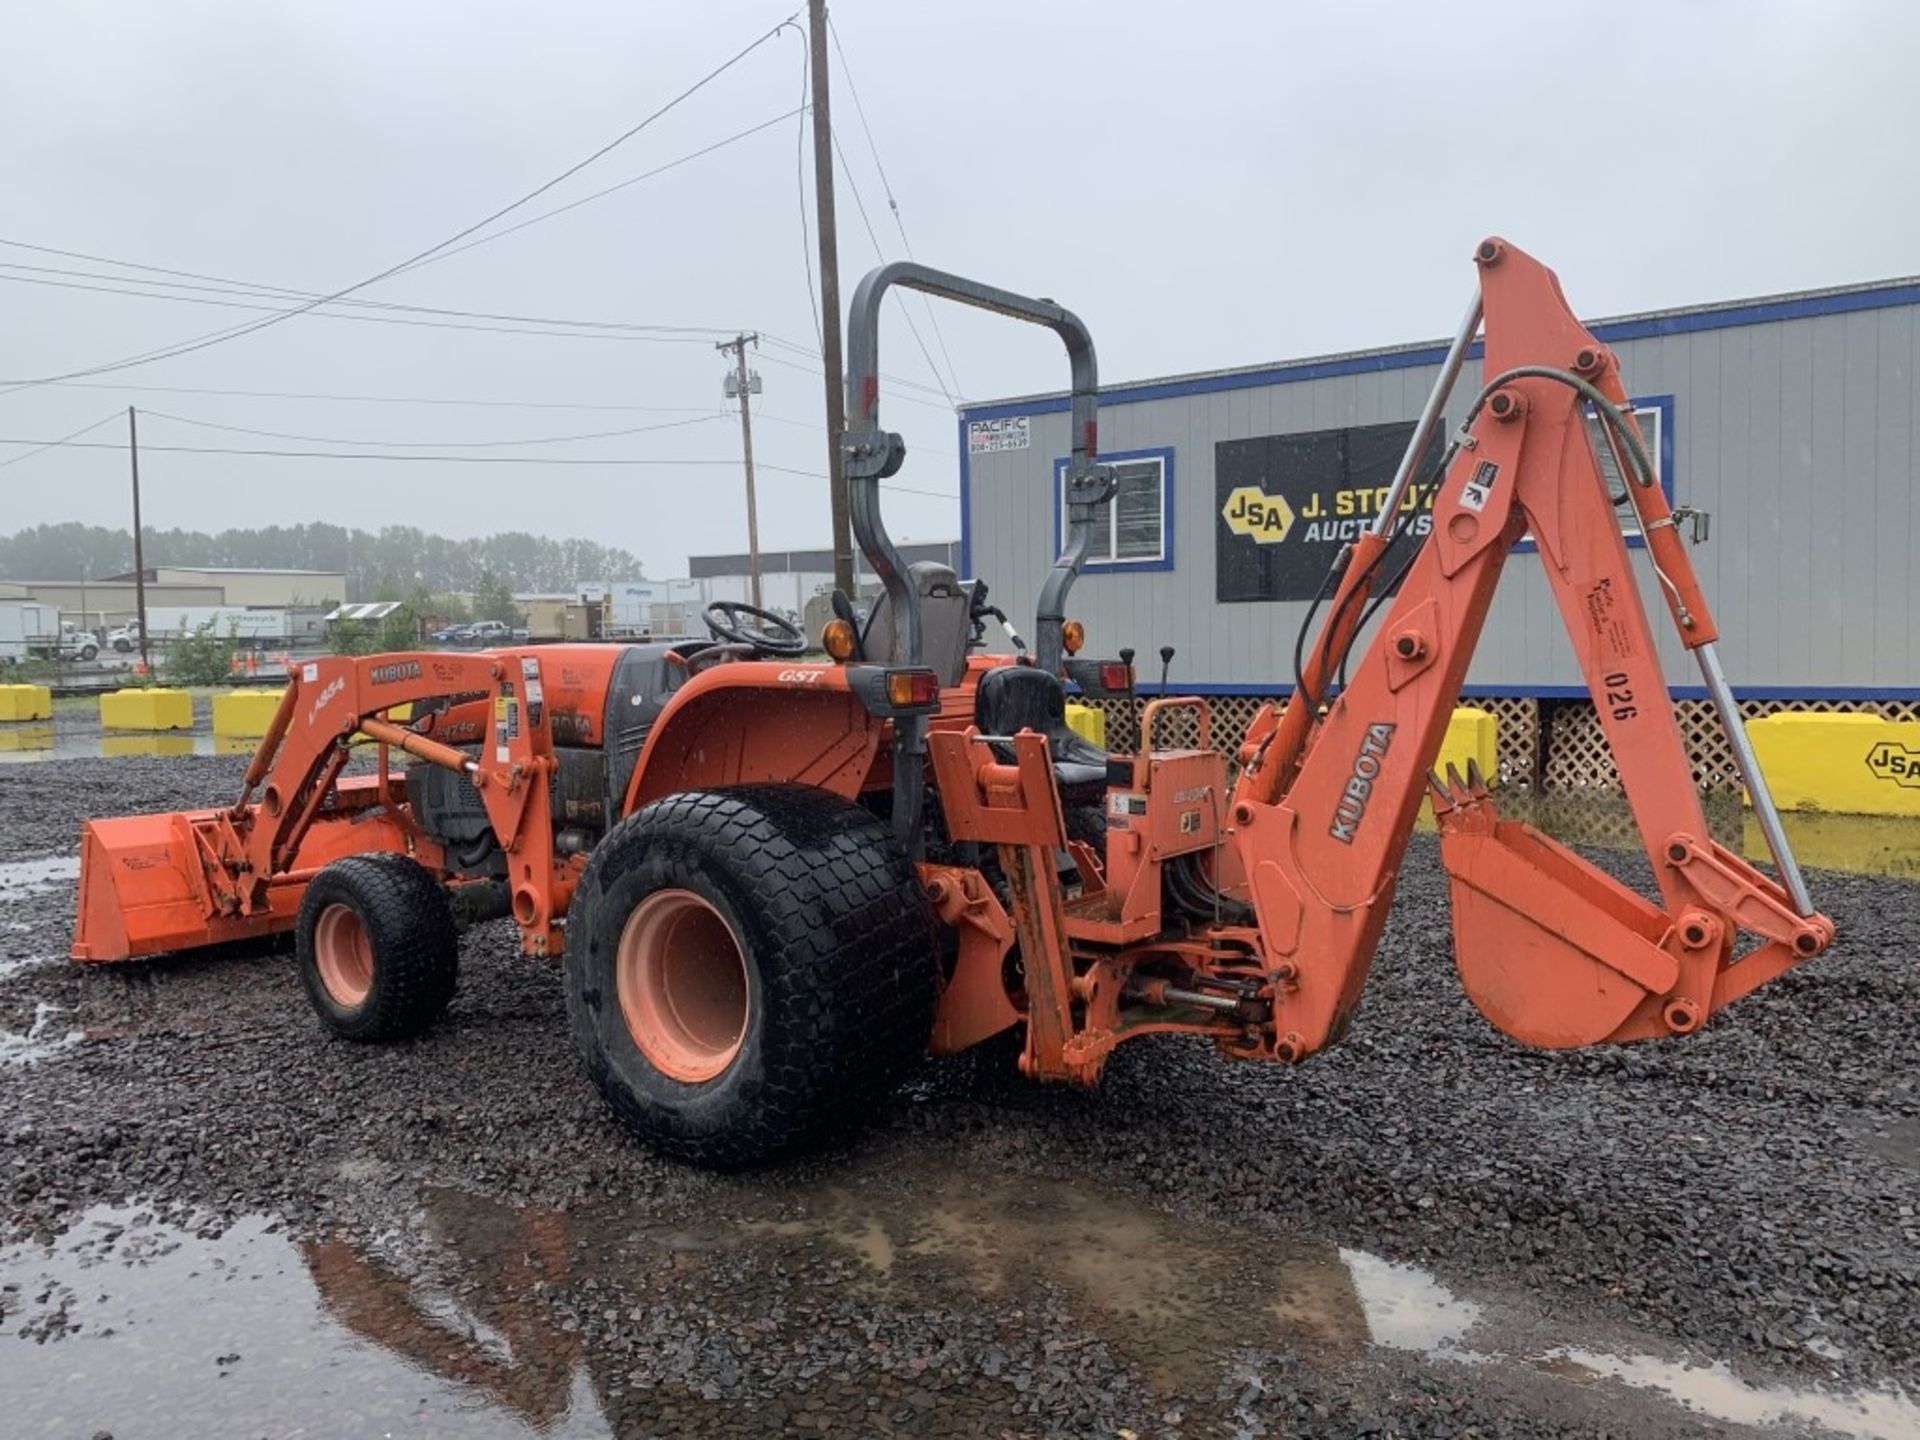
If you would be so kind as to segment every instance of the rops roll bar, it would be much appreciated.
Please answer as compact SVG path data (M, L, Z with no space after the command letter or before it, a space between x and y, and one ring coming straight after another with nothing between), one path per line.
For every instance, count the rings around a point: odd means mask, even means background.
M1035 300L911 262L897 262L869 271L853 294L848 321L847 430L842 442L853 529L868 563L884 585L896 618L896 633L905 640L904 663L919 664L923 659L921 618L917 593L881 518L878 482L898 472L906 454L900 435L880 429L878 355L880 306L888 288L898 285L1043 326L1055 332L1066 346L1071 368L1072 454L1066 479L1067 522L1063 548L1041 589L1036 616L1036 664L1057 674L1061 663L1065 600L1087 552L1093 508L1111 497L1116 484L1111 468L1097 464L1097 366L1091 334L1076 315L1046 299Z

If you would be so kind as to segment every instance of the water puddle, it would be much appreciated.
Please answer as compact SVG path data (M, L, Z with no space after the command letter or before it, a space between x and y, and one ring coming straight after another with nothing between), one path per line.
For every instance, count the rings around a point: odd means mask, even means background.
M86 1037L83 1031L72 1029L60 1030L54 1022L54 1017L64 1012L61 1007L45 1002L36 1004L34 1020L25 1033L0 1030L0 1068L34 1063L46 1059L80 1043Z
M258 740L183 731L139 732L102 732L95 724L62 725L56 722L0 725L0 764L27 764L76 759L140 756L251 755L257 749Z
M80 863L78 855L44 857L0 864L0 905L12 903L41 893L78 878Z
M376 1435L457 1434L477 1440L609 1436L590 1384L563 1368L560 1391L522 1408L474 1403L483 1374L443 1375L433 1353L395 1349L367 1336L383 1305L406 1304L405 1290L326 1300L318 1284L325 1251L298 1244L267 1218L247 1217L215 1238L157 1220L150 1212L123 1207L95 1209L54 1246L20 1245L0 1253L0 1367L7 1376L9 1432L22 1435ZM457 1309L441 1321L449 1352L464 1344Z
M166 1223L135 1207L94 1209L58 1243L0 1250L0 1361L19 1434L151 1433L152 1416L174 1417L180 1432L584 1437L898 1429L917 1434L1036 1433L1057 1411L1031 1408L1040 1386L1125 1395L1146 1418L1180 1414L1198 1432L1232 1412L1244 1356L1283 1350L1332 1373L1379 1349L1531 1382L1544 1421L1581 1386L1626 1386L1649 1413L1680 1408L1732 1424L1807 1427L1865 1440L1920 1434L1920 1409L1898 1392L1825 1392L1743 1380L1723 1364L1695 1365L1571 1345L1535 1353L1501 1345L1502 1306L1457 1296L1429 1272L1365 1252L1228 1230L1059 1182L871 1172L801 1192L714 1181L698 1219L678 1225L639 1222L611 1203L563 1211L505 1206L456 1189L430 1189L374 1242L291 1235L259 1215L226 1227ZM391 1178L381 1164L347 1158L339 1168L352 1193L379 1191Z
M1363 1251L1342 1248L1339 1255L1350 1273L1365 1316L1369 1338L1374 1344L1388 1348L1414 1351L1433 1358L1455 1358L1469 1361L1481 1358L1459 1347L1461 1341L1480 1319L1483 1306L1455 1296L1428 1273L1413 1266L1387 1261Z
M1775 1385L1754 1385L1739 1378L1722 1362L1695 1367L1646 1355L1615 1355L1562 1347L1534 1360L1552 1373L1578 1379L1612 1378L1634 1388L1664 1394L1691 1410L1725 1422L1759 1427L1808 1422L1839 1435L1885 1440L1910 1440L1920 1433L1920 1405L1896 1392L1859 1391L1833 1394Z

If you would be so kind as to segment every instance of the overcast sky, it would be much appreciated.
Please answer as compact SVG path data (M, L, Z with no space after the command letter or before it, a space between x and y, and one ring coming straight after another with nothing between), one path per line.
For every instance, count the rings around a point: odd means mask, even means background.
M918 259L1071 306L1092 326L1108 381L1438 337L1451 329L1469 292L1473 241L1502 232L1555 266L1576 309L1595 316L1920 272L1912 144L1920 129L1920 7L1904 3L1339 4L841 0L833 12L852 78L834 70L843 289L877 260L853 194L862 196L887 259L903 253L853 96L857 90ZM591 154L779 22L795 3L214 3L63 3L10 6L0 61L0 239L302 291L335 292L439 243ZM656 577L685 574L687 554L744 548L738 425L721 407L722 360L708 332L573 331L560 337L310 316L191 353L93 378L0 393L0 438L48 439L139 405L147 523L207 528L311 520L413 524L460 536L518 527L627 545ZM618 193L358 293L366 301L600 323L763 330L757 445L760 475L762 546L823 545L828 538L822 397L806 278L795 116ZM1051 335L953 309L914 312L931 365L896 307L882 336L882 367L919 388L882 387L882 416L911 449L888 506L895 533L928 540L958 535L954 394L975 400L1060 386L1065 366ZM0 377L13 382L90 368L248 321L258 312L99 292L172 278L0 245ZM783 115L801 102L804 37L789 28L621 147L494 227L503 228ZM0 530L64 519L125 524L125 453L54 449L0 470ZM191 426L162 416L417 453L599 457L674 463L580 466L209 456L157 448L354 449ZM277 399L132 387L537 403L578 409ZM669 425L675 428L562 444L460 450L461 445ZM121 442L122 420L83 438Z

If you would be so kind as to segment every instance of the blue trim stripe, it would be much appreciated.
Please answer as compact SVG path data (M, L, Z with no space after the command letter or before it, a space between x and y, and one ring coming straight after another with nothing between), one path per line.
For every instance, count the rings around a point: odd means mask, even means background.
M1920 701L1920 686L1813 687L1799 686L1734 686L1736 699L1757 701L1898 702ZM1177 695L1282 697L1291 693L1292 684L1197 682L1187 684L1169 683L1164 689L1156 683L1138 683L1135 690L1141 695ZM1517 698L1591 700L1591 694L1584 685L1464 685L1461 698ZM1670 694L1676 699L1703 700L1710 697L1703 686L1670 686Z
M957 419L958 433L960 537L960 574L962 578L972 578L971 540L970 469L968 445L968 416L962 412Z
M1920 284L1903 283L1839 294L1760 302L1718 309L1595 324L1589 327L1596 338L1613 343L1920 304ZM1286 363L1234 374L1106 387L1099 396L1102 407L1201 394L1435 365L1445 359L1444 345L1381 354ZM963 428L966 421L1063 412L1070 408L1067 396L1050 396L1029 401L980 405L960 411ZM1479 358L1483 349L1476 343L1469 358Z

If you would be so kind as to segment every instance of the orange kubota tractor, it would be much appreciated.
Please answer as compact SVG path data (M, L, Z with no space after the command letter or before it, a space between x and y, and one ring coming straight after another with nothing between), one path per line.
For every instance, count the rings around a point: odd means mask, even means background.
M749 1164L803 1145L851 1118L926 1049L948 1054L1013 1031L1022 1072L1038 1080L1091 1084L1118 1043L1155 1032L1206 1036L1225 1057L1300 1062L1340 1038L1352 1021L1421 800L1432 791L1449 876L1457 965L1471 999L1498 1028L1533 1046L1567 1047L1678 1035L1832 943L1834 925L1811 906L1715 657L1716 629L1627 403L1615 356L1574 319L1550 270L1493 238L1475 252L1480 284L1376 521L1328 577L1326 620L1300 658L1286 704L1262 710L1232 757L1213 745L1204 699L1161 697L1145 705L1139 754L1107 755L1065 727L1065 683L1128 690L1127 667L1072 659L1064 603L1113 476L1098 460L1094 347L1071 312L905 263L866 276L851 304L848 465L855 533L885 592L863 628L839 596L825 660L809 660L793 626L736 604L709 607L710 641L324 658L300 666L231 806L88 822L73 957L103 963L291 930L304 983L325 1025L349 1039L398 1040L431 1025L453 996L457 962L453 896L500 896L530 953L563 958L569 1015L587 1070L633 1130L670 1154L713 1165ZM986 588L936 564L905 565L880 520L879 487L905 453L878 420L878 306L897 284L1047 326L1066 342L1073 378L1068 543L1041 591L1033 653L985 654ZM1652 861L1658 899L1637 893L1527 825L1501 819L1478 776L1430 776L1502 568L1523 533L1535 541ZM1778 867L1771 879L1709 837L1616 510L1636 522L1665 606L1715 698ZM1417 474L1483 319L1485 380L1432 472ZM1627 484L1611 497L1589 435L1596 415ZM1183 711L1193 746L1154 748L1157 722ZM1431 488L1431 533L1405 525ZM356 748L371 746L372 773L344 773Z

